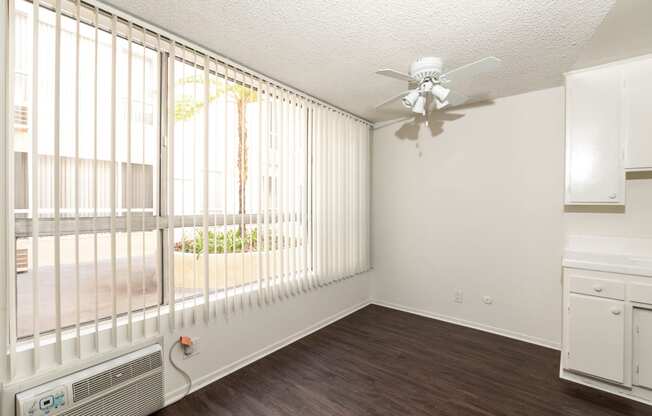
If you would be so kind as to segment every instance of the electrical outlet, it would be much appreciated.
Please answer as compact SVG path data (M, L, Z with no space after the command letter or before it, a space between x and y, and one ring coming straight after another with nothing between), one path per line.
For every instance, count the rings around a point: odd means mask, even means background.
M200 338L192 338L192 347L184 351L183 360L188 359L193 357L199 354L200 352Z
M488 305L491 305L493 302L493 298L490 296L483 296L482 300L484 301L482 302Z
M454 294L454 302L457 303L463 303L463 291L461 290L456 290Z

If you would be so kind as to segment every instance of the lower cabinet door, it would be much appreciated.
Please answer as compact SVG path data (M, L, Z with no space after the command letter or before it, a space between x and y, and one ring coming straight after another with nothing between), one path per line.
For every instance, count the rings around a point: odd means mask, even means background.
M648 310L635 308L634 313L634 384L648 389L652 389L652 310Z
M567 365L568 369L619 383L624 383L625 323L625 317L624 302L576 294L570 294L568 316Z

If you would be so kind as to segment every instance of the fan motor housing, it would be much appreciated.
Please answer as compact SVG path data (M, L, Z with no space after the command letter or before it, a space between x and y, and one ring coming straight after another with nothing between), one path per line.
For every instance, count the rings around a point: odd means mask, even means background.
M414 78L418 80L422 80L426 78L426 77L437 76L441 74L443 69L443 62L441 58L435 57L421 57L412 63L410 67L410 75Z

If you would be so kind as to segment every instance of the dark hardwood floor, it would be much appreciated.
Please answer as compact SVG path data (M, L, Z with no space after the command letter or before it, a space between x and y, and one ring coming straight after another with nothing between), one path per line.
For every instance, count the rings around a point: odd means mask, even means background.
M158 416L259 415L456 415L460 416L489 415L566 415L581 416L652 415L652 408L641 404L560 380L558 376L559 352L502 337L377 306L369 306L244 368L202 389L157 413Z

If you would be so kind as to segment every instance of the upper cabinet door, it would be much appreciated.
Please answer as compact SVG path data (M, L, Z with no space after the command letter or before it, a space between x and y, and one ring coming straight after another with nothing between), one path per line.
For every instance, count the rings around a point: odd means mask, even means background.
M652 170L652 58L634 60L624 65L624 76L625 80L624 91L624 131L626 142L626 170Z
M623 71L621 67L606 67L569 74L566 78L566 204L625 204L625 180L622 133Z

